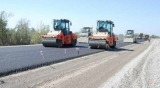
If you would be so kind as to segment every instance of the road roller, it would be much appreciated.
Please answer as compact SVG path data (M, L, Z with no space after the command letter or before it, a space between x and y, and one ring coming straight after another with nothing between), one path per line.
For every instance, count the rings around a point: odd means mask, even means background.
M93 29L92 31L93 27L83 27L80 31L78 41L80 43L88 43L88 38L91 34L92 36L93 31Z
M140 40L141 39L145 38L143 36L145 35L142 33L140 33L139 36Z
M149 36L147 33L145 36L145 40L146 40L150 37Z
M59 48L65 45L69 45L74 46L77 44L77 35L71 32L73 31L70 31L70 27L72 24L72 22L67 19L53 19L53 29L54 29L53 31L49 31L49 32L43 35L42 36L42 43L44 47L59 47Z
M113 21L109 20L98 20L97 23L96 32L92 34L92 35L88 37L89 39L89 45L91 49L100 48L107 50L111 48L115 48L116 46L117 36L113 33L113 29L114 25Z
M137 42L137 38L134 33L134 30L127 30L125 36L124 40L122 41L125 42L129 42L136 43Z

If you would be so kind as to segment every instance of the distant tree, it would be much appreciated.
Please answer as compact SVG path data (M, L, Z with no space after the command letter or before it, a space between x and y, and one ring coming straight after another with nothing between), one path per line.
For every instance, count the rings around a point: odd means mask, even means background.
M16 33L16 28L12 28L14 29L10 29L9 32L8 36L9 38L9 44L12 45L16 45L17 44Z
M139 33L135 33L134 35L135 37L139 37L140 34Z
M123 34L119 34L118 36L117 34L118 40L123 40L124 39L124 35Z
M79 38L79 32L74 32L75 33Z
M48 25L46 25L41 22L40 23L38 26L37 30L34 29L34 28L30 31L32 31L31 42L31 44L40 44L41 42L41 35L45 34L50 31L50 26Z
M14 15L10 13L6 13L5 11L1 11L3 12L0 12L0 45L6 45L7 43L7 38L6 40L8 32L9 31L6 27L8 22L8 18Z
M31 37L30 34L29 22L31 22L29 20L23 18L22 20L21 18L18 22L17 27L16 25L17 31L16 36L18 46L19 45L23 44L22 45L30 44Z
M152 33L151 38L159 38L159 36L153 34Z

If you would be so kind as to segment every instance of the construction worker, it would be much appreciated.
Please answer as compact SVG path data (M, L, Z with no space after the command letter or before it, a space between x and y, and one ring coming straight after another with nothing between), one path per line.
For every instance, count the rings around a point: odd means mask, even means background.
M149 36L148 39L149 43L151 39Z

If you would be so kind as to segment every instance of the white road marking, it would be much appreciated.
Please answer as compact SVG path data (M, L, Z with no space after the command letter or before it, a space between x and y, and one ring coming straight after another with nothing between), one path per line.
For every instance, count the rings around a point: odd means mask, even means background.
M20 45L8 46L0 46L0 48L6 48L15 47L19 47L32 46L38 46L43 44L35 44L33 45Z

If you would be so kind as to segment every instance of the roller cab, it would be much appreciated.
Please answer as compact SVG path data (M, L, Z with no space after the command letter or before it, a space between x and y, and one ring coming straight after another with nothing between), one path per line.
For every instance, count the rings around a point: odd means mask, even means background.
M65 45L70 45L75 46L77 43L77 35L71 32L73 31L70 31L70 25L72 25L72 24L69 20L65 19L59 19L61 20L53 19L53 27L54 31L51 31L43 35L42 36L42 42L43 46L48 47L61 47Z
M125 42L136 43L137 41L137 39L134 33L134 30L127 30L125 36L124 40L122 41Z
M117 38L115 34L113 32L114 23L113 22L108 20L104 21L102 20L98 20L97 23L97 30L94 34L93 32L93 35L89 36L89 45L91 49L96 48L101 48L107 50L110 48L115 48L116 46L116 42Z
M93 31L93 29L92 31L93 27L83 27L80 31L78 41L80 43L88 43L88 37L92 35Z

